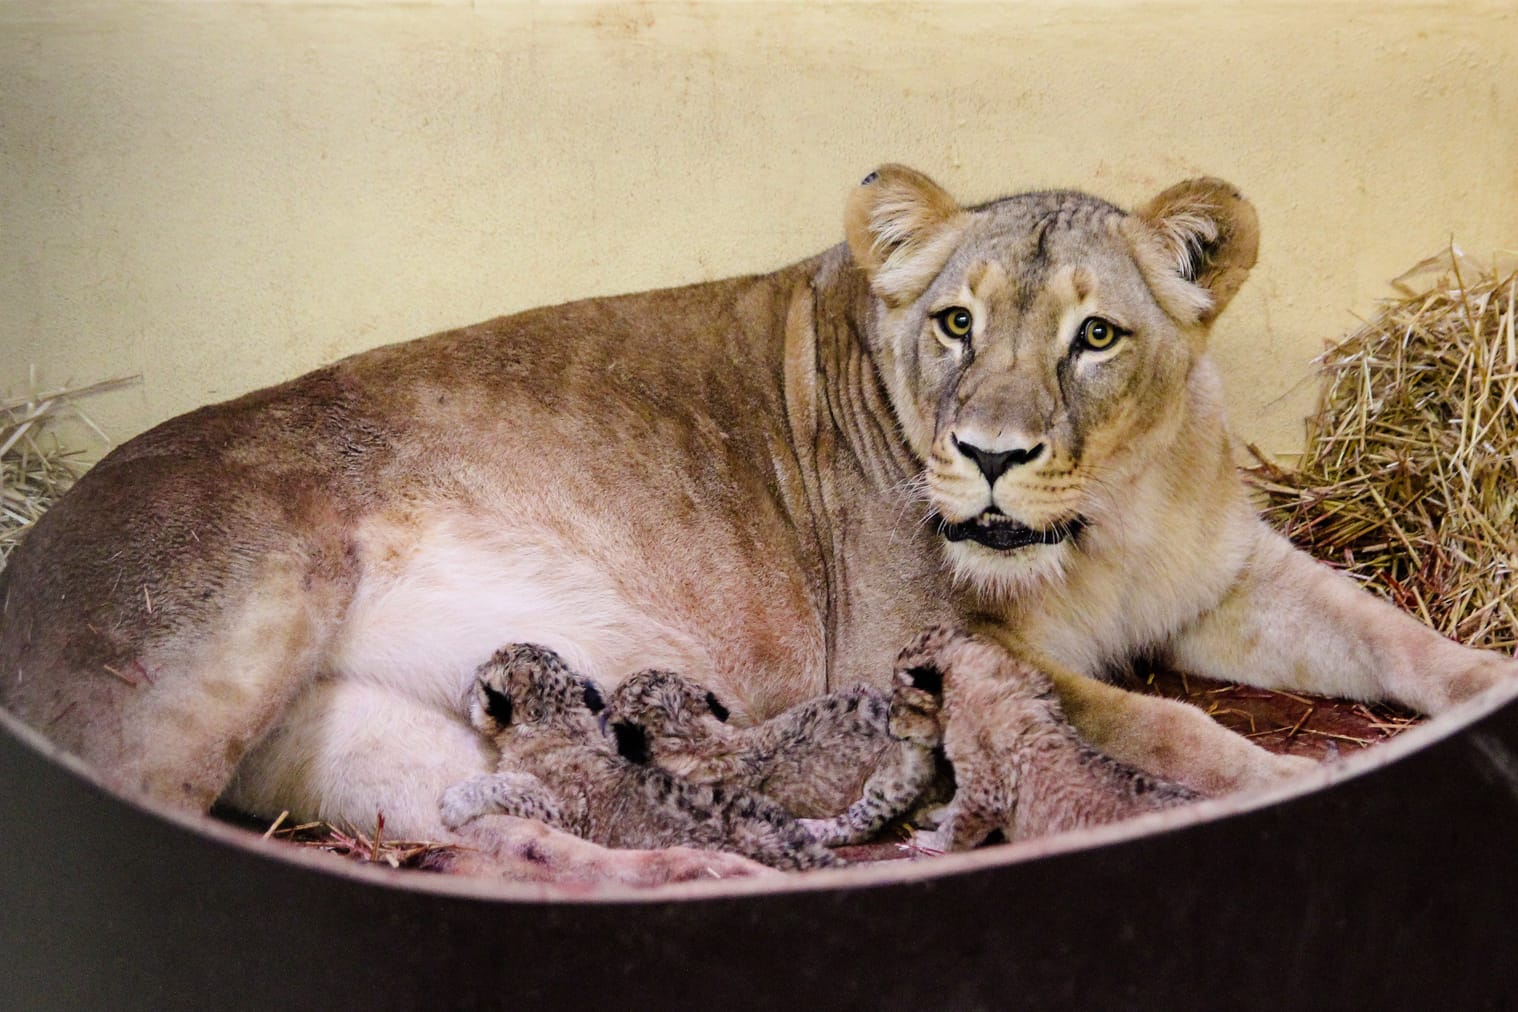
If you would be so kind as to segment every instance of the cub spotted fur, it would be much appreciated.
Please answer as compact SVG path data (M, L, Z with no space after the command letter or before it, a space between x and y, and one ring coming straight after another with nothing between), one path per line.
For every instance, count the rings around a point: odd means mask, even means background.
M114 450L41 519L0 576L0 702L123 789L199 810L219 799L254 814L366 824L379 809L398 834L461 844L469 867L509 878L578 877L644 883L705 874L710 861L598 848L529 820L495 816L450 831L437 807L447 786L495 768L495 754L458 712L476 670L504 640L541 642L607 687L643 667L685 671L754 723L839 685L886 685L897 645L934 622L969 622L1051 674L1070 719L1098 748L1148 771L1212 792L1279 777L1301 764L1269 754L1182 704L1146 699L1090 679L1141 656L1214 677L1441 710L1516 674L1511 658L1460 648L1298 552L1259 522L1235 473L1208 333L1257 258L1256 213L1234 187L1212 178L1183 181L1129 212L1077 191L1030 192L966 208L919 172L885 165L854 189L845 210L845 244L769 274L539 309L356 355L286 383L170 420Z
M479 670L470 709L471 724L494 741L500 755L498 772L477 775L444 790L440 806L444 824L455 829L488 813L533 818L605 846L621 848L699 846L736 853L779 869L800 870L834 865L839 862L777 805L754 793L730 787L695 784L659 768L629 763L603 734L595 716L601 700L594 686L569 670L555 653L530 644L517 644L501 649Z
M677 673L652 669L629 676L606 700L605 718L628 752L692 781L755 790L802 819L802 824L819 841L830 846L862 842L917 803L948 800L934 791L939 775L935 752L940 740L935 699L908 690L885 693L863 685L809 699L756 726L738 728L726 723L726 710L713 694Z
M926 631L903 649L896 664L897 687L909 686L942 699L938 715L946 755L954 770L956 790L934 837L955 851L975 847L997 830L1010 842L1118 820L1198 800L1202 795L1181 785L1154 777L1093 749L1067 721L1049 676L1018 660L992 642L951 627L939 626Z

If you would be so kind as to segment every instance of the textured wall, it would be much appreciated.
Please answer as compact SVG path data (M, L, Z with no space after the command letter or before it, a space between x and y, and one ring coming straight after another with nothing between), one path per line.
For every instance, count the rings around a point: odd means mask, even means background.
M1385 293L1384 280L1454 237L1474 253L1518 245L1518 17L1512 3L1041 2L923 6L869 3L561 5L413 3L0 2L0 388L21 389L33 364L44 387L140 371L142 386L93 401L90 412L118 439L190 407L284 378L339 355L539 303L769 269L838 241L844 193L876 161L901 160L928 171L966 201L1039 185L1079 186L1128 205L1192 173L1226 176L1257 201L1265 227L1261 264L1216 334L1241 434L1279 452L1294 449L1310 399L1309 358Z

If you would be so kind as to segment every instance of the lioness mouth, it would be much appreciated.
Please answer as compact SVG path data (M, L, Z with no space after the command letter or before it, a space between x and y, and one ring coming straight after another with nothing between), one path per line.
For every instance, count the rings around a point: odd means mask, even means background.
M1036 544L1053 545L1076 536L1086 523L1079 517L1044 530L1035 529L1017 522L997 511L987 511L969 520L950 523L935 514L939 532L949 542L971 540L997 551L1007 551Z

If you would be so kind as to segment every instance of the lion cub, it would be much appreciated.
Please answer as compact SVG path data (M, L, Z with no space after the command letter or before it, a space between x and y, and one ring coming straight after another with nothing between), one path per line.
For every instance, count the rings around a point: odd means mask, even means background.
M729 851L779 869L796 870L838 865L839 861L775 803L752 792L727 787L690 783L662 769L627 762L603 733L596 715L601 708L600 694L591 683L572 672L553 651L530 644L514 644L499 651L478 669L470 703L471 723L494 740L500 752L499 772L476 776L447 788L441 800L441 819L452 829L484 814L503 814L536 819L602 845L615 848L653 848L678 845Z
M693 781L755 790L801 818L801 823L821 844L840 845L866 841L891 819L926 801L947 800L948 790L931 793L941 779L935 752L940 740L936 699L909 689L888 696L864 685L808 700L759 725L741 730L726 724L727 711L711 692L675 672L651 669L629 676L609 697L605 716L623 755L648 762Z
M956 791L938 831L931 838L954 850L973 848L999 829L1010 842L1113 821L1199 799L1203 796L1181 785L1156 778L1101 753L1081 738L1067 719L1048 676L1022 662L991 641L949 626L936 626L919 635L899 653L894 676L898 686L909 685L941 698L943 749L954 770Z

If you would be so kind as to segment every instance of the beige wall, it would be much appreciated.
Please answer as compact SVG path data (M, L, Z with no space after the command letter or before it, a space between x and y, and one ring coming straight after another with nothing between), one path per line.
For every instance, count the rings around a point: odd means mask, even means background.
M931 6L771 4L526 5L510 3L0 2L0 387L17 392L34 363L44 386L141 372L142 386L93 401L89 410L118 439L182 410L287 377L341 354L544 302L768 269L835 243L846 189L882 159L916 164L968 201L1039 185L1079 186L1128 205L1191 173L1224 175L1255 199L1265 225L1261 264L1216 334L1241 434L1279 452L1294 449L1310 399L1309 358L1385 292L1384 280L1454 237L1474 253L1518 245L1518 21L1513 3L1038 2Z

